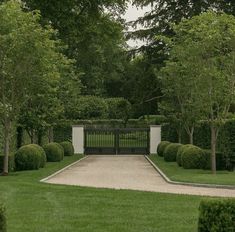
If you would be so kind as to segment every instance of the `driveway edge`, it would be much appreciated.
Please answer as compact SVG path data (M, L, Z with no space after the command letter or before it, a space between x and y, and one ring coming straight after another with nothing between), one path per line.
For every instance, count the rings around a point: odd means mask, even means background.
M156 166L156 165L149 157L145 155L145 157L148 161L153 167L163 178L167 183L177 185L182 185L194 187L204 187L209 188L224 189L228 189L235 190L235 186L228 185L224 185L208 184L201 184L197 183L183 182L173 181L168 178L160 168Z
M39 182L45 182L51 178L57 175L67 169L78 163L83 160L89 157L87 156L84 157L76 161L71 164L70 164L54 173L47 177L40 180Z

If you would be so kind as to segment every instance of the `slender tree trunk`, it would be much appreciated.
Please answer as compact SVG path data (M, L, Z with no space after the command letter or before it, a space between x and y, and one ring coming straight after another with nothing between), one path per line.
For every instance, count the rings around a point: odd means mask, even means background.
M42 146L42 139L43 135L41 130L38 130L37 137L39 138L37 139L38 145Z
M193 126L190 128L186 129L187 132L189 137L189 143L192 144L194 143L194 126Z
M217 130L212 124L211 126L211 169L213 174L216 174L216 148L217 134Z
M11 126L11 122L10 120L6 118L4 124L4 160L3 171L3 175L8 175L9 170L8 169L9 158L10 144L10 134Z
M48 133L49 143L53 142L54 140L54 138L53 127L50 127Z
M18 126L17 129L17 149L18 149L22 146L23 142L23 128L20 126Z
M33 128L32 135L32 143L35 144L37 143L37 137L34 129Z
M180 128L178 131L178 143L182 143L182 130Z
M193 133L189 133L189 140L190 144L193 144L194 143L193 138Z

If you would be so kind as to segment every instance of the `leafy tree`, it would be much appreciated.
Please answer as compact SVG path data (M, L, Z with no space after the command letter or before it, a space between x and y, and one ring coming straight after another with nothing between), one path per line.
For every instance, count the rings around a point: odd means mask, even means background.
M75 105L74 105L70 108L65 108L68 110L65 112L66 118L71 119L106 119L108 116L108 108L107 104L103 98L95 96L80 96L80 98L76 99Z
M183 20L179 25L174 27L175 36L174 39L174 46L172 58L175 57L178 64L183 66L183 68L189 75L187 81L191 83L191 87L190 89L196 96L193 101L193 105L197 108L200 107L200 110L203 114L203 118L209 122L211 130L211 151L212 170L214 174L216 171L216 148L218 133L226 118L231 104L234 100L235 90L235 34L235 18L226 14L217 14L212 12L208 12L198 16L196 16L189 20ZM174 55L174 51L178 51L179 48L181 52ZM182 87L182 91L184 91L183 86Z
M125 69L126 71L124 76L122 80L121 90L121 94L132 104L133 113L135 117L139 117L143 115L149 115L158 113L158 105L159 99L162 94L160 88L161 87L159 79L156 76L155 71L156 67L154 67L152 62L147 56L143 55L138 55L127 64Z
M48 82L58 82L60 75L58 67L61 55L58 50L58 41L53 40L55 33L50 27L44 28L39 24L40 16L38 12L30 12L28 13L23 11L20 3L13 1L9 1L0 5L0 58L1 62L0 69L0 119L3 126L4 136L4 174L8 174L8 160L10 140L10 134L14 124L19 116L20 111L26 102L31 102L33 96L38 93L36 90Z
M76 61L76 66L80 73L82 73L81 80L83 87L81 90L83 95L105 95L106 93L105 83L120 76L123 71L121 55L124 45L123 26L122 22L117 14L123 12L126 6L125 0L80 0L58 1L54 0L50 1L44 0L39 1L35 0L25 0L26 6L31 10L40 10L42 17L41 24L46 25L49 23L58 30L58 36L68 47L65 54Z
M109 119L122 119L126 124L131 115L131 106L130 102L123 98L107 98L105 100L108 106L108 115Z

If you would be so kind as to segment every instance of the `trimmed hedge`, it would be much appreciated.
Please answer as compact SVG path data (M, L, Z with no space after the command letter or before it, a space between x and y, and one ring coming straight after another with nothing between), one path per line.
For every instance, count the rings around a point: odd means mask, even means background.
M179 148L177 152L176 159L177 164L180 166L182 166L182 155L186 148L192 145L188 144L185 144L187 145L183 145L180 147Z
M35 170L39 169L41 162L41 158L40 151L34 146L30 144L31 145L26 145L21 147L16 153L15 156L15 160L16 170L20 171L23 170Z
M38 150L40 154L41 159L40 160L40 168L44 168L46 164L47 160L46 154L43 148L37 144L30 144L33 146L37 149L38 149Z
M181 156L181 163L183 168L188 169L204 169L207 163L206 157L204 151L200 148L196 146L192 145L188 145L187 148L185 148Z
M222 152L216 152L216 169L219 170L225 170L227 169L226 164L226 158ZM211 170L211 150L204 150L204 151L206 158L206 164L205 169Z
M159 143L157 149L157 154L162 157L163 157L163 155L165 148L171 143L167 141L163 141Z
M60 162L63 158L63 148L60 144L56 143L50 143L45 145L44 144L43 148L46 154L47 160L49 162Z
M11 172L15 170L15 159L14 154L11 154L9 157L8 166L9 172ZM0 172L1 172L3 171L4 157L3 155L0 155Z
M225 200L205 200L201 202L199 209L200 213L199 215L198 228L198 232L234 232L235 230L235 199L227 199Z
M67 141L65 141L59 144L63 147L64 151L64 155L66 156L70 156L74 155L74 148L71 142Z
M235 119L227 119L224 124L219 131L219 133L217 141L217 151L221 152L223 153L226 160L226 165L227 169L231 170L235 170ZM210 149L211 144L210 143L211 135L210 128L209 124L205 121L200 121L195 128L194 133L194 145L198 146L204 149ZM176 130L173 126L168 123L166 123L162 125L162 139L167 141L176 142L178 141L178 136ZM183 131L182 136L182 143L185 144L189 143L188 135L187 135L185 131Z
M163 153L164 159L167 162L175 162L176 160L177 153L181 146L183 146L182 144L176 143L172 143L168 145L165 149Z
M6 224L6 218L5 211L5 207L2 207L4 206L0 204L0 232L6 232L7 231Z

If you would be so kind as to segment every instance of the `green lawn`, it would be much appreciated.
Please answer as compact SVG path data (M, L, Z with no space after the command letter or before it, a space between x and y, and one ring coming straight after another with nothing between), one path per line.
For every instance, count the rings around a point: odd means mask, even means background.
M156 155L151 155L150 158L172 181L190 182L197 183L215 184L228 185L234 185L235 187L235 172L221 171L217 171L217 175L212 175L210 170L187 169L183 169L183 168L178 166L176 162L165 162L163 158Z
M65 157L64 161L60 163L49 163L46 168L36 171L16 172L7 177L0 177L0 201L5 202L7 208L8 228L8 232L72 232L76 231L83 232L139 232L197 232L197 227L198 209L201 197L165 194L136 191L100 189L69 186L55 185L40 183L39 180L81 157L75 156L73 157Z

